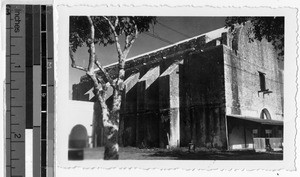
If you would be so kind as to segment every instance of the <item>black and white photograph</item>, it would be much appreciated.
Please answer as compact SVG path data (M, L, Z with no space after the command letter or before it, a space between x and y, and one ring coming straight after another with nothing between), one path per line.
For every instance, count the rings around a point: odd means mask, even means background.
M168 8L144 7L70 6L60 5L57 10L58 24L54 31L58 31L57 41L56 80L55 100L56 164L63 168L139 168L146 169L150 168L163 169L169 168L210 170L211 169L243 169L252 170L259 169L272 170L293 168L295 141L295 118L291 110L294 99L292 62L291 58L295 56L292 40L293 12L287 9L231 9L221 8L218 13L212 8L199 9L191 7Z
M0 114L4 116L0 121L2 128L0 170L5 177L22 176L60 177L65 176L210 176L297 176L299 164L299 122L298 118L299 86L299 7L291 0L238 2L238 1L165 2L151 1L119 1L45 0L5 0L0 4L1 16L0 78L1 82L0 93L1 105Z
M90 118L76 113L72 118L74 125L69 133L68 146L68 160L102 159L163 160L282 160L284 145L283 133L284 121L283 101L284 47L284 17L173 17L151 16L70 16L69 32L70 58L70 74L69 97L83 107L77 111L90 112ZM76 119L84 119L84 124L77 123Z
M236 1L232 0L194 1L159 1L113 0L109 1L83 0L4 0L0 4L1 13L0 52L0 94L2 138L0 138L0 169L2 176L10 177L111 176L141 176L145 177L154 176L262 176L266 177L299 176L299 107L299 26L300 22L299 7L295 0Z

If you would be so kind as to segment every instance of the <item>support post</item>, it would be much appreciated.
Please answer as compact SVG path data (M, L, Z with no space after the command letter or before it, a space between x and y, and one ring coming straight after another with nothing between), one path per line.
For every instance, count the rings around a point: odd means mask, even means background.
M179 83L179 75L178 70L179 72L179 67L177 67L174 71L170 73L169 78L170 96L169 94L170 102L170 141L169 143L170 147L179 147L180 145L180 108Z
M225 126L226 136L227 150L230 150L229 138L228 131L228 125L227 116L225 113Z

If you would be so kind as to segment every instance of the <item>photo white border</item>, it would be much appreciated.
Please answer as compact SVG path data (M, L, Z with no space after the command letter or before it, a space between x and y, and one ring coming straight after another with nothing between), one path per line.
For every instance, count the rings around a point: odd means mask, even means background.
M0 3L1 14L0 27L1 25L0 72L0 81L1 85L0 90L0 106L4 109L0 109L0 115L5 115L4 108L5 104L4 99L5 95L4 91L5 85L5 39L5 4L53 4L54 13L56 17L54 23L56 28L57 24L58 14L56 8L63 4L69 6L74 5L87 4L91 6L98 4L118 6L141 6L143 5L161 7L161 6L172 7L178 6L193 7L210 7L214 8L218 11L217 7L234 8L253 8L257 7L280 8L290 8L297 11L295 28L290 28L290 31L299 33L299 24L300 20L299 9L300 5L298 0L254 0L250 1L230 0L188 0L184 1L172 0L153 0L149 1L143 0L112 0L108 1L100 0L44 0L5 0ZM300 166L299 153L300 141L299 133L297 133L295 138L297 157L294 151L288 152L295 156L295 164L294 169L288 170L280 169L282 170L247 170L239 168L235 170L222 170L218 169L214 170L197 170L200 168L191 168L187 170L180 168L172 168L167 170L161 169L154 169L150 168L146 169L133 168L106 168L74 167L60 166L63 164L58 165L55 170L57 177L66 176L122 176L178 176L205 176L209 175L218 176L253 176L262 176L266 177L273 176L300 176L299 168ZM290 94L289 98L285 94L285 99L290 99L291 102L285 102L284 104L285 108L289 107L290 114L285 113L285 117L288 115L292 117L297 117L299 104L295 104L295 101L299 102L299 92L295 97L298 87L296 87L295 81L299 82L298 78L299 74L298 69L298 63L295 57L295 52L297 49L297 58L299 53L299 34L290 42L292 49L297 48L296 50L292 50L291 61L289 60L289 64L285 64L285 83L290 80L291 84L285 86L285 92L289 89ZM5 128L4 119L0 119L0 125L2 128L0 142L0 156L4 157L5 154L4 149L4 126ZM291 135L295 133L295 126L298 131L300 127L299 118L294 121L290 121L289 124L293 125ZM0 158L0 171L2 175L5 169L4 158ZM57 50L58 46L55 46L55 58L57 59L58 55ZM55 37L55 45L58 41L58 35L56 32ZM291 131L285 128L285 133ZM286 61L288 55L286 51ZM264 162L268 164L268 160ZM297 40L297 46L295 45ZM137 161L141 163L143 161ZM153 163L155 161L149 161Z
M135 7L122 5L118 6L100 4L94 6L87 4L83 4L75 6L62 4L57 6L57 24L56 28L57 40L56 74L56 112L56 136L56 140L57 166L67 168L77 167L90 168L113 168L137 168L146 169L150 168L161 169L174 169L172 168L209 170L217 169L221 170L226 169L237 169L254 170L258 169L271 170L275 170L284 169L291 170L295 169L294 163L295 157L295 142L294 140L296 131L295 126L295 117L293 109L290 105L294 105L295 90L295 78L291 77L295 72L296 65L294 60L287 60L296 58L296 31L297 27L296 20L296 10L291 8L276 8L262 7L252 8L246 7L242 8L222 7L177 7L161 6L157 7L149 6L141 6ZM68 54L69 28L69 15L135 15L144 16L148 15L161 16L279 16L285 16L286 30L286 35L285 68L290 68L285 71L284 85L285 91L284 95L285 99L284 138L284 143L285 147L283 160L238 160L240 161L232 160L140 160L129 160L109 161L98 160L67 161L65 151L60 149L61 146L59 137L64 134L70 132L62 132L65 130L59 126L65 123L58 117L67 117L68 113L66 106L69 101L68 96L68 88L69 74L66 70L69 66Z

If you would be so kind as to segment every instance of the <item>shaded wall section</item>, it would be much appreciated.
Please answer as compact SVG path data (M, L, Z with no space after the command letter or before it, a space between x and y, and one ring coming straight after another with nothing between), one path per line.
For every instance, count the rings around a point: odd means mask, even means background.
M198 146L222 148L226 148L225 112L225 97L224 86L223 47L222 46L212 47L199 53L192 54L184 63L184 86L183 93L181 93L185 99L181 103L183 106L181 120L181 142L184 146L191 141Z

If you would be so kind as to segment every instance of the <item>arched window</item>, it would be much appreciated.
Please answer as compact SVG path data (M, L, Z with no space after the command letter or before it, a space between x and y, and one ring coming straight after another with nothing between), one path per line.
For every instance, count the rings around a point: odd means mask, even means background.
M271 116L269 112L265 107L261 112L260 117L262 119L271 119Z
M84 148L88 147L88 136L86 128L82 125L79 124L73 127L69 136L69 148Z

